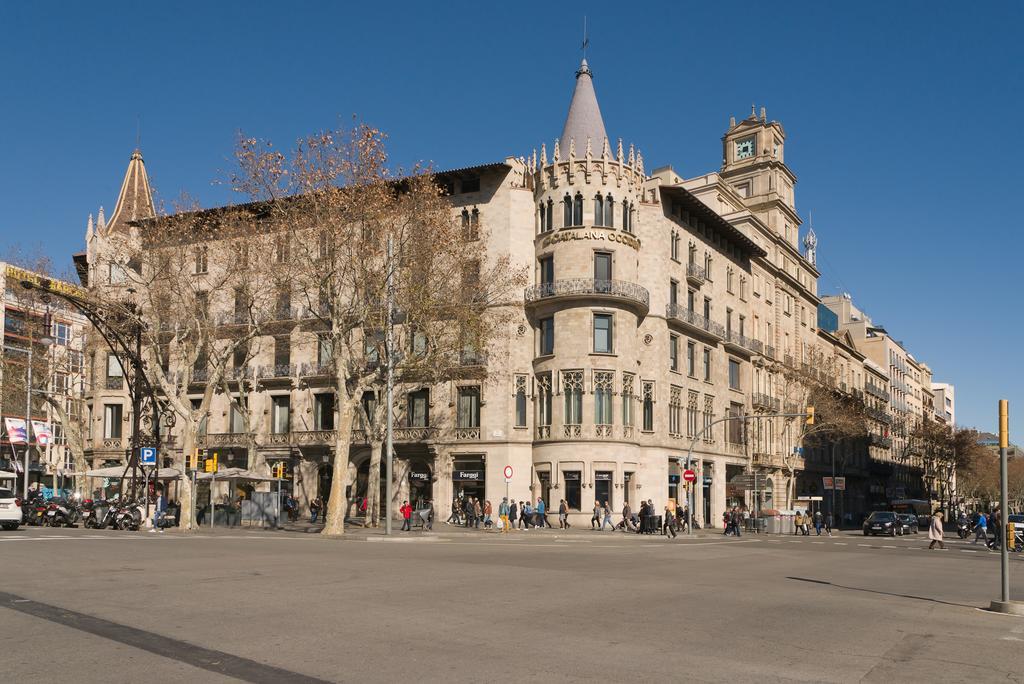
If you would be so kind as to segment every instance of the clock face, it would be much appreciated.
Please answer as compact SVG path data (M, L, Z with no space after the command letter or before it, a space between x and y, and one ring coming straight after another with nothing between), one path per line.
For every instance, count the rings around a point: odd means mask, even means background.
M736 159L743 159L751 157L754 153L754 138L748 138L736 142Z

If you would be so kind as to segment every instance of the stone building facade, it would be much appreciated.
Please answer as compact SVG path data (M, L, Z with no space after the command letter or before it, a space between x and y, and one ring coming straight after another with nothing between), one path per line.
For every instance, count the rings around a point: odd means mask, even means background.
M727 506L741 504L783 509L795 504L797 479L806 467L800 448L800 420L754 417L805 411L805 406L786 401L781 369L806 365L817 353L842 358L836 391L877 398L878 435L888 434L882 416L899 407L880 399L889 389L888 360L873 358L854 337L819 329L815 233L807 230L802 241L794 193L796 176L785 163L785 130L763 112L730 124L723 138L722 169L686 180L667 166L646 172L642 154L633 146L607 136L588 63L580 65L562 136L526 156L438 173L449 190L454 219L486 221L492 247L531 271L534 282L524 290L519 318L479 363L486 366L486 381L457 381L410 392L408 418L396 428L397 497L434 500L442 516L454 495L475 495L496 502L507 494L517 500L543 498L553 510L563 498L584 525L596 500L618 509L649 499L658 507L686 492L681 476L689 456L698 475L694 493L698 520L713 525ZM329 492L333 422L330 379L321 370L316 338L295 325L284 358L269 343L250 369L257 388L248 407L256 429L251 453L224 396L214 400L205 438L207 448L222 450L224 461L266 472L275 461L287 462L291 485L302 501ZM77 258L84 281L97 288L116 275L100 266L121 221L152 216L152 201L141 154L132 156L112 221L89 227L87 251ZM109 379L105 349L93 344L90 367L97 378L90 400L94 414L127 398ZM357 430L350 455L351 500L363 495L370 445ZM104 423L94 420L90 455L97 462L123 456ZM173 432L164 449L167 460L180 463ZM872 442L871 462L890 447ZM866 484L871 470L866 458L860 466ZM512 466L513 476L506 483L504 467Z

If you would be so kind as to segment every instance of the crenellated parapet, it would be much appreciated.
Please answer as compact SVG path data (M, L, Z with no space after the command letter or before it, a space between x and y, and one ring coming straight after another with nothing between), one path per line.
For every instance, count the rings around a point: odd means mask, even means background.
M618 140L615 154L613 154L607 137L598 143L588 137L581 155L574 139L570 139L567 150L562 141L555 139L550 159L546 144L542 144L539 155L535 149L527 161L527 172L533 179L533 187L537 196L557 190L567 191L568 187L599 186L617 189L620 194L639 195L645 178L642 154L630 144L628 152L624 151L622 140Z

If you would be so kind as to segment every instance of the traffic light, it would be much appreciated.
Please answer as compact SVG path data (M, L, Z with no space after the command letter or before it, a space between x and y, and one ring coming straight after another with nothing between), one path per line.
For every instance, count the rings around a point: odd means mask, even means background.
M198 469L199 455L200 450L198 448L194 448L188 457L187 469L192 470Z
M216 452L215 452L205 460L205 471L211 473L216 473L218 470L218 456Z
M283 479L285 476L285 462L281 461L273 465L273 476L278 479Z
M815 419L815 410L814 406L806 406L806 416L805 425L814 425Z

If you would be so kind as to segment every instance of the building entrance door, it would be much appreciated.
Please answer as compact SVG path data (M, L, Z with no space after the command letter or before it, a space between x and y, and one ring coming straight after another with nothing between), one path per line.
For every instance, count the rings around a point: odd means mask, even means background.
M602 506L606 504L610 507L614 505L612 499L612 479L613 473L610 471L595 471L594 476L595 480L594 484L595 498Z

